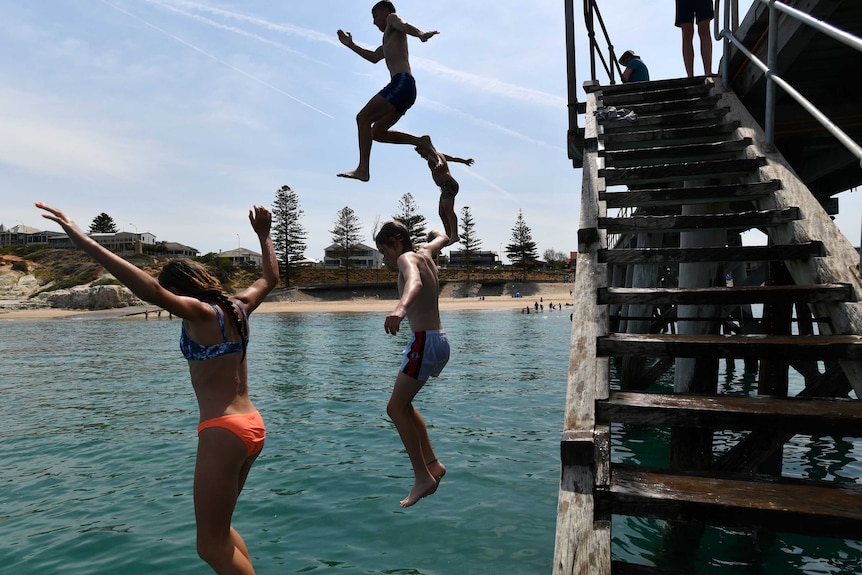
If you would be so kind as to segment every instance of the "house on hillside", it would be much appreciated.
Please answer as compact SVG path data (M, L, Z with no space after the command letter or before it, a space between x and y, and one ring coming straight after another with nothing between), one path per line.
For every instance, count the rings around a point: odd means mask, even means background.
M467 267L492 269L501 263L498 257L498 253L491 251L472 251L469 263L466 260L467 250L449 250L449 267L454 268L465 268Z
M218 257L229 259L234 265L251 265L262 266L262 254L245 248L240 247L238 248L218 253Z
M383 255L377 250L366 245L359 243L352 248L350 256L350 266L354 268L369 269L380 269L383 265ZM336 268L343 267L343 259L341 247L336 244L332 244L324 250L324 268Z

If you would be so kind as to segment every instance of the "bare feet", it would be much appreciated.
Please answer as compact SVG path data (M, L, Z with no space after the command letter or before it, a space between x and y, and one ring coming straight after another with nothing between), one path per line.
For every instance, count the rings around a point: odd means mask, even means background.
M446 467L436 459L433 460L428 462L427 461L426 466L430 474L437 479L438 483L445 476L446 472Z
M370 179L370 175L367 169L363 170L358 168L355 170L341 173L337 174L338 177L354 179L365 182L368 182Z
M439 485L439 479L429 475L427 480L420 482L416 481L407 498L400 501L400 506L403 508L409 507L413 505L423 498L431 495L436 491Z

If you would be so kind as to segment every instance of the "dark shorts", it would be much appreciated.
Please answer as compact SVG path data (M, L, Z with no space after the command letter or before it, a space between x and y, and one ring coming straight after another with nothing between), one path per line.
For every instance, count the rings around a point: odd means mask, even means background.
M440 187L441 192L440 199L441 202L446 199L455 198L459 190L459 185L457 181L453 179L451 179L444 182Z
M680 27L684 24L689 23L700 22L714 18L713 0L676 0L676 15L675 26Z
M415 80L409 73L398 73L393 76L389 84L382 89L379 94L395 107L396 111L403 115L414 103L417 95L416 90Z

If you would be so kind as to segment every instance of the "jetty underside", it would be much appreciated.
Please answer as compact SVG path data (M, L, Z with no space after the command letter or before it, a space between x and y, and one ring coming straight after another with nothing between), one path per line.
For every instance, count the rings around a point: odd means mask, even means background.
M784 445L798 434L844 437L862 437L862 330L862 292L857 251L835 225L820 200L775 147L765 145L765 133L735 92L714 76L619 85L587 84L582 185L573 325L564 430L561 445L561 475L554 564L554 574L670 573L660 567L611 561L612 516L628 516L664 519L666 543L683 530L690 537L707 525L862 540L862 484L782 476ZM624 461L614 451L614 438L628 426L669 429L667 445L652 446L666 451L667 467L648 467ZM722 364L757 375L751 393L720 393L719 376ZM633 111L637 119L604 114L611 106ZM741 239L744 232L763 238L757 246Z

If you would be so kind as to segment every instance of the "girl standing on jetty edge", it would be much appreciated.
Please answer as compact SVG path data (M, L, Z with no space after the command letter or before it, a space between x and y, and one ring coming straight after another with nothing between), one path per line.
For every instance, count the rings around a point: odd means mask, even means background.
M194 479L194 503L197 531L197 553L218 574L254 575L247 545L231 525L232 514L250 469L262 449L265 437L264 423L248 395L248 378L246 352L249 336L248 316L260 305L279 280L277 261L270 235L271 213L265 207L256 206L248 212L251 225L259 239L263 256L263 274L252 285L233 296L228 296L217 279L201 265L189 260L172 260L165 265L157 279L101 246L81 231L77 225L60 210L39 202L35 206L46 211L42 216L58 223L75 243L140 298L158 306L183 319L180 348L188 362L191 380L200 410L200 421Z

